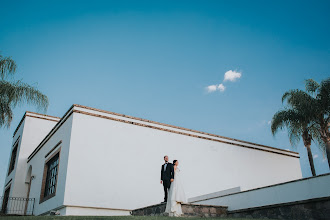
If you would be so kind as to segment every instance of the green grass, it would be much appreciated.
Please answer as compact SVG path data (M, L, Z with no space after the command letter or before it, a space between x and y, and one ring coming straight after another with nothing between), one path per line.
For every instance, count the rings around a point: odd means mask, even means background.
M95 220L127 220L172 220L176 219L183 220L230 220L228 219L237 220L242 220L244 219L232 218L210 218L188 217L178 217L180 218L157 216L101 216L49 216L0 216L0 220ZM249 220L245 218L244 220Z

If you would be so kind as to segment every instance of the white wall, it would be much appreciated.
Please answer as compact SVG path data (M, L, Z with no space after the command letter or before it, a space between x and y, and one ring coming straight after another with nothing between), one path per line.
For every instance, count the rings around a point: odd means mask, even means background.
M36 198L35 203L34 214L39 215L49 211L63 205L65 189L66 174L67 168L68 155L69 151L71 130L72 122L72 114L65 122L56 132L46 143L33 158L29 161L28 166L32 165L32 174L36 177L32 181L30 193L30 198ZM56 195L53 197L39 204L40 198L42 180L45 162L58 148L61 148L60 155L60 159L58 171L58 175L56 191ZM52 153L45 158L45 157L51 149L53 149L59 141L63 142L53 150Z
M46 118L50 118L50 117L43 116L33 113L27 112L24 120L13 138L13 145L19 137L19 142L15 164L15 168L10 175L6 177L5 186L12 178L11 186L11 190L10 197L27 197L27 184L25 184L25 180L27 169L27 158L41 141L45 136L53 127L57 122L52 121L39 118L29 117L34 116ZM7 168L8 173L8 169L11 155L9 155L9 162ZM51 118L53 120L57 120L55 118Z
M326 174L315 177L302 179L302 180L290 182L286 183L253 190L249 191L236 193L202 201L194 202L193 204L213 205L228 206L228 210L236 210L249 208L283 203L305 200L316 198L326 197L330 196L330 174Z
M161 202L163 198L163 188L160 182L160 171L164 155L169 155L170 160L178 159L181 167L184 187L188 198L236 187L240 187L244 190L301 178L299 158L236 146L232 145L158 130L124 123L97 117L74 113L69 161L64 205L68 205L88 207L100 207L120 209L134 209ZM101 115L107 114L75 107L75 109Z
M51 209L53 210L52 211L59 213L60 216L125 216L130 215L130 211L126 210L113 209L101 208L94 207L88 208L83 207L65 206L60 206L56 208ZM50 214L48 211L44 213L41 214L44 215L49 216Z
M93 208L75 207L66 207L65 215L80 216L125 216L130 215L130 211L126 210L105 209L103 207L102 209L98 208Z

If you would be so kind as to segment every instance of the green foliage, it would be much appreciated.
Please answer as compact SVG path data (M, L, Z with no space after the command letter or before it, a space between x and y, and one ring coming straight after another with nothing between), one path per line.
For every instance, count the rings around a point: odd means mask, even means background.
M15 73L16 69L16 65L15 61L10 58L12 57L3 57L4 56L0 55L0 75L1 81L9 75L13 75Z
M294 109L286 109L276 112L275 114L272 121L271 128L272 134L275 135L276 134L278 130L282 129L287 128L288 132L289 139L292 146L296 146L300 139L304 130L304 126L302 121L302 117L300 113Z
M320 84L311 79L306 80L306 90L309 94L309 95L313 97L315 101L311 104L313 111L313 120L317 128L318 132L315 132L314 136L316 137L315 139L322 148L323 150L325 147L327 142L330 138L330 134L329 130L330 120L330 78L326 78L328 79L323 80Z
M309 79L305 80L305 88L307 92L312 93L316 92L316 91L320 86L317 82L312 79Z
M328 78L324 80L319 84L311 79L306 80L306 91L314 98L316 102L314 103L313 104L313 108L316 112L316 117L318 117L322 116L325 121L329 122L330 104L330 78Z
M282 97L282 102L287 104L284 110L277 111L273 117L271 127L272 134L275 135L279 129L280 130L287 128L289 139L292 146L296 146L302 136L304 141L308 143L310 139L317 143L320 148L323 152L325 151L324 130L328 130L329 126L330 98L330 78L328 78L319 83L311 79L305 80L305 87L306 91L299 90L297 89L286 92ZM327 125L327 128L323 127Z
M9 57L4 57L0 55L0 127L9 127L13 117L12 109L16 107L17 105L25 103L34 105L40 110L46 111L48 107L49 102L47 96L41 93L36 87L29 85L25 83L20 80L15 80L11 78L15 73L16 69L16 65L14 61Z
M305 144L309 145L312 139L312 135L315 131L316 128L313 123L312 118L313 118L312 114L313 110L312 111L311 105L314 101L312 97L305 92L300 90L290 90L282 95L282 102L287 104L284 110L281 110L275 113L272 120L271 129L273 136L278 132L276 131L286 128L288 132L289 139L292 146L296 146L299 142L302 136Z
M330 78L327 79L322 81L319 88L318 89L318 95L317 93L316 98L318 101L318 105L320 113L323 114L324 118L324 121L325 119L326 123L329 123L330 107Z

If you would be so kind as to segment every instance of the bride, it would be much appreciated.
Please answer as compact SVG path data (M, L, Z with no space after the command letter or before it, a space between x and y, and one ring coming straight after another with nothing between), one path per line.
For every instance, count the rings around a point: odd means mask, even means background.
M173 161L174 169L174 179L172 183L171 184L168 194L168 198L165 212L170 214L168 215L171 216L178 216L182 215L181 203L185 203L187 202L183 188L180 175L180 170L178 167L179 162L176 160Z

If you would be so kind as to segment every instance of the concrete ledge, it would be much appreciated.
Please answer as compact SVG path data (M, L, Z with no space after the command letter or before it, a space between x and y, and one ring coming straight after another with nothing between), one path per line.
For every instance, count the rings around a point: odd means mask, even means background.
M316 220L325 220L330 219L330 197L323 197L321 198L311 199L300 201L291 202L271 205L244 209L232 211L227 212L228 217L239 218L268 218L283 219Z

